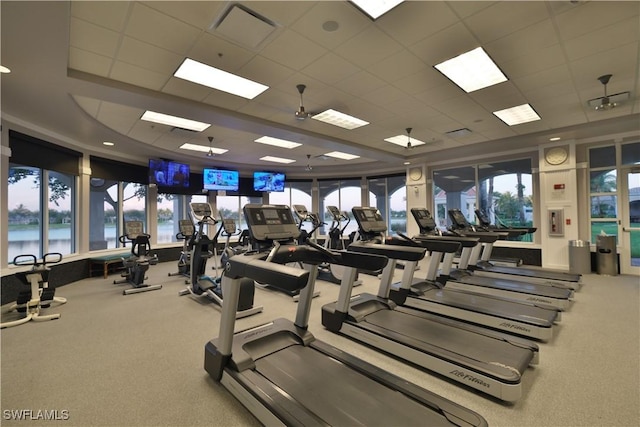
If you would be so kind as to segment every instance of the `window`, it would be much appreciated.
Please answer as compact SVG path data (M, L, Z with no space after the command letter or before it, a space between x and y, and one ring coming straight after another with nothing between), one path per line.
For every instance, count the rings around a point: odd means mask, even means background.
M272 192L268 194L269 204L285 204L293 209L293 205L304 205L308 211L312 213L312 181L287 181L284 192ZM311 232L312 227L311 222L305 222L301 228Z
M75 194L75 177L67 174L16 164L10 164L8 178L8 261L12 262L15 256L23 254L32 254L40 258L46 252L58 252L65 255L75 252L75 244L73 198ZM45 181L49 184L45 186L40 184Z
M374 206L378 208L388 224L388 234L398 233L406 233L407 227L406 192L406 175L401 175L386 177L373 177L368 179L368 186L370 193L370 206Z
M590 195L589 193L590 207L591 241L596 242L596 236L603 233L609 235L618 236L618 211L616 153L616 147L612 145L610 146L593 148L589 150L589 180Z
M319 214L325 223L331 224L332 220L330 215L327 211L327 206L336 206L341 211L346 212L350 220L347 224L343 224L343 236L348 236L357 230L357 224L353 217L352 211L352 207L362 205L362 185L360 179L341 179L343 180L319 181ZM321 234L328 234L328 227L321 227Z
M119 202L118 182L99 178L92 177L90 183L90 242L89 246L90 250L98 250L118 247L118 242L117 238L121 234L119 226L120 209Z
M434 189L433 193L435 209L434 216L439 227L444 230L450 223L447 210L456 208L461 210L469 223L473 224L477 223L475 210L481 210L490 219L492 224L507 227L533 227L533 211L534 213L532 186L531 159L527 158L507 161L487 163L434 171L433 175ZM529 234L516 238L521 241L532 241L533 237Z
M176 194L158 193L157 200L157 229L156 231L158 244L169 243L178 241L176 236L179 232L179 220L189 218L189 212L186 206L186 196Z

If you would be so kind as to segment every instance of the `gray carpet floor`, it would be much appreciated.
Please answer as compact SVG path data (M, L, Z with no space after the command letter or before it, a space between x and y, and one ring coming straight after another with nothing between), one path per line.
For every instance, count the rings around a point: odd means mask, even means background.
M66 419L55 424L69 426L210 426L259 425L255 418L221 386L210 379L203 368L204 343L218 335L220 312L216 305L176 293L184 287L182 278L166 276L177 267L174 262L151 266L148 282L163 284L162 290L125 296L120 291L127 285L113 285L114 274L108 278L90 278L59 288L56 294L68 298L68 303L47 312L61 312L61 320L28 324L1 330L1 405L3 426L52 424L47 420L15 421L16 413L32 418L46 418L43 412ZM517 403L507 404L401 362L325 330L320 322L320 306L336 300L339 286L320 281L316 285L321 294L314 301L309 328L316 337L473 410L485 417L491 426L640 426L640 279L632 276L600 276L584 275L582 288L576 294L572 305L555 328L554 337L548 342L540 344L540 364L527 370L523 378L523 396ZM297 304L280 292L257 289L256 304L265 306L262 313L237 321L236 331L264 323L276 317L293 318ZM377 292L377 278L361 274L364 284L354 292ZM3 306L3 321L11 319Z

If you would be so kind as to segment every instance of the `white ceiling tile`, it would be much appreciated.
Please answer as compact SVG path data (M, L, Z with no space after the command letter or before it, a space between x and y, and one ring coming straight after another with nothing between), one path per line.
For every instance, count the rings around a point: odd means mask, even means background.
M640 28L640 22L637 16L597 30L584 35L566 41L564 44L569 60L573 60L600 52L606 51L618 46L622 46L633 42L639 40Z
M195 42L202 32L198 29L179 20L166 15L139 3L135 3L133 9L132 13L125 31L125 34L153 45L184 55Z
M346 41L370 25L370 20L346 2L338 1L320 1L292 25L291 29L309 38L315 42L329 49L333 49ZM328 21L335 21L338 25L337 29L332 31L328 31L322 27Z
M194 27L205 30L213 23L216 17L220 14L227 4L227 2L217 1L190 1L187 6L184 1L145 1L141 3L148 7L156 10L164 14L175 18Z
M352 74L352 75L334 84L336 88L352 95L361 97L363 95L387 84L387 83L365 70Z
M392 14L385 15L376 21L376 25L383 31L389 35L394 39L404 45L411 45L457 22L457 17L445 2L427 1L412 1L403 3L394 9Z
M224 92L216 90L212 90L206 98L201 102L205 102L204 103L221 107L231 110L238 110L249 102L249 100L239 96L234 95Z
M546 69L557 67L565 62L565 58L563 50L559 44L545 48L531 51L530 55L520 56L511 60L501 62L500 66L509 79L516 79L527 75L536 73Z
M159 73L152 71L143 69L134 65L128 64L120 61L116 61L113 66L110 75L111 78L118 81L158 91L164 86L167 81L167 77L166 74Z
M244 77L268 86L273 87L278 85L294 74L293 70L278 63L262 56L256 56L238 70L238 74Z
M184 60L184 57L141 41L125 36L119 49L117 59L120 61L135 65L142 68L165 74L173 74Z
M294 70L300 70L327 53L326 49L318 44L298 33L290 30L284 30L278 37L262 49L260 54L269 58L274 61L279 63Z
M555 18L559 32L565 40L569 40L578 37L596 30L628 19L632 17L638 17L640 13L640 2L634 1L590 1L582 3L577 7L571 8L563 13L559 13Z
M412 52L429 66L434 66L439 63L478 47L480 44L463 23L457 23L409 47Z
M92 117L97 117L100 106L103 101L91 98L75 95L71 95L75 101L86 113Z
M178 96L182 98L189 99L202 102L210 93L212 89L206 87L186 80L174 77L170 77L166 84L162 87L162 92L169 94Z
M587 88L594 90L601 89L602 85L597 80L598 77L605 74L612 74L613 76L608 86L609 93L614 93L626 90L630 90L630 88L623 89L617 86L616 80L623 80L631 77L637 74L637 66L640 62L638 57L639 47L639 43L635 42L615 49L612 49L582 58L570 62L570 66L574 79L576 87L580 90Z
M111 58L107 57L91 52L71 47L69 50L69 67L77 70L104 77L108 76L112 62Z
M290 27L303 15L314 6L315 2L309 1L266 1L259 0L255 1L242 1L242 5L283 27Z
M499 66L502 62L511 60L517 57L531 55L531 52L546 48L560 43L551 20L545 20L488 43L484 46L486 51Z
M129 133L133 127L139 120L143 112L139 108L135 108L109 102L101 102L97 117L96 118L103 123L120 133L125 135Z
M112 57L117 51L120 35L116 32L76 18L71 18L70 29L70 34L71 46L80 49L92 52L104 56Z
M402 46L377 28L372 26L361 32L345 43L335 49L334 52L352 62L359 67L366 68L373 64L398 52L402 49Z
M333 84L346 78L360 71L360 68L356 66L339 56L330 52L313 62L302 70L301 72L327 84Z
M118 32L122 31L124 27L131 3L127 1L121 1L117 2L109 1L74 1L70 3L71 16L87 21Z
M194 45L188 52L186 56L192 59L223 70L228 72L235 73L244 65L252 59L256 54L249 50L231 43L225 40L208 33L204 33L197 41Z
M544 2L536 1L501 1L475 14L464 19L466 24L482 44L488 43L539 22L549 18L549 15ZM499 24L496 24L496 19L499 19Z
M470 16L476 14L498 2L494 1L476 1L472 0L470 1L453 1L447 2L448 6L455 12L458 17L463 19Z
M428 67L418 58L414 54L407 50L401 50L401 51L390 56L377 63L373 64L368 67L368 71L384 80L391 83L395 81L417 73L418 72Z

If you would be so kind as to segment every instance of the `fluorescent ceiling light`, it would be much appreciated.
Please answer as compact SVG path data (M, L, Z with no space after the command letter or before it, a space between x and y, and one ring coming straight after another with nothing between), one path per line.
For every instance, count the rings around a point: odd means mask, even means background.
M405 0L351 0L357 7L363 11L373 19L376 19L395 7L399 4Z
M326 123L341 127L345 129L352 130L370 123L365 121L338 111L331 109L329 109L323 112L312 116L312 119L318 120Z
M270 87L264 85L207 65L193 60L187 57L173 76L222 91L249 99L255 98Z
M407 144L410 140L412 148L413 147L424 144L426 143L422 141L414 138L409 139L407 135L398 135L393 137L387 138L385 138L384 141L404 147L407 147Z
M271 156L265 156L260 158L260 160L278 163L282 163L287 164L295 162L295 160L277 157Z
M11 72L10 69L4 66L0 65L0 73L9 73Z
M108 141L104 141L103 144L103 145L108 146L113 146L116 145L112 142Z
M295 148L302 145L302 144L295 142L281 139L267 136L263 136L255 140L255 142L289 149Z
M552 137L548 140L551 141L557 141L561 139L560 137Z
M341 152L337 151L332 151L334 152L325 153L324 156L327 156L340 159L346 160L350 160L355 159L361 157L359 156Z
M498 67L485 52L481 46L475 49L448 60L436 65L435 68L468 93L506 81L506 77Z
M448 179L457 179L461 178L459 176L451 175L446 175L448 176L443 176L443 178Z
M214 154L222 154L227 152L229 150L219 148L206 146L195 144L187 143L185 143L178 148L182 149L189 150L207 153L211 150Z
M201 132L211 126L209 124L187 119L147 110L140 119L170 126Z
M532 107L528 104L521 105L498 111L493 112L494 116L495 115L508 125L512 126L533 121L540 120L539 116Z

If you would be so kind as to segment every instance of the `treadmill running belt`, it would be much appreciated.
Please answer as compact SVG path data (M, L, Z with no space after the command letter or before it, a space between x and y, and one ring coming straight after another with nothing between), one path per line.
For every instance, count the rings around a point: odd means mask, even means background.
M495 339L490 339L486 336L462 329L443 324L437 321L395 310L380 310L365 317L365 322L378 328L386 330L389 336L395 335L399 339L408 344L415 343L418 349L434 353L440 357L451 360L453 358L468 365L470 369L482 370L498 379L505 381L509 378L518 381L521 373L527 368L532 358L531 352L506 341ZM518 371L517 378L514 378L514 369Z
M580 282L580 276L574 274L563 272L557 272L540 269L539 271L535 269L531 269L520 267L496 266L492 266L488 267L483 267L482 271L493 272L526 277L541 278L549 280Z
M543 285L538 285L521 281L506 279L505 280L496 278L477 275L465 275L456 281L473 285L502 289L519 293L535 295L551 298L567 299L571 297L572 290L566 288L560 288Z
M422 405L358 372L351 368L311 348L299 345L295 345L271 354L256 361L256 371L288 394L290 398L294 399L329 425L404 426L446 425L450 424L446 417L435 410Z

